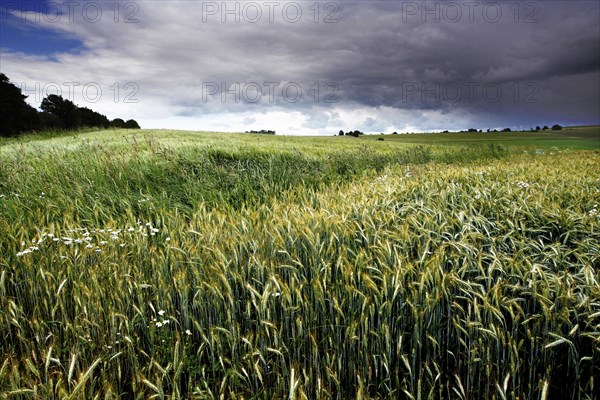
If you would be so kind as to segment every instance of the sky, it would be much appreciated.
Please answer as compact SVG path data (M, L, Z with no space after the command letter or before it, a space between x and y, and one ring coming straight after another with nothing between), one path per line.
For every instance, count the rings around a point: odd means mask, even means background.
M36 108L47 94L57 94L113 118L134 119L144 128L226 131L276 130L278 134L330 135L356 129L369 133L414 132L472 129L528 129L535 126L600 124L600 2L594 1L406 1L193 1L11 1L0 2L0 70L28 96L27 101Z

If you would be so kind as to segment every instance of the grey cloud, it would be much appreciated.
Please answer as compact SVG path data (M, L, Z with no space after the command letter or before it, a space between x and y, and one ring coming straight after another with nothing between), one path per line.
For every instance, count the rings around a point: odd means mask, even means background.
M386 118L376 124L367 118L362 120L377 130L405 124L380 107L410 113L414 123L425 128L442 121L459 124L459 118L469 123L493 121L507 126L511 120L524 124L537 118L531 114L600 123L597 111L599 103L598 87L600 40L598 33L599 4L594 2L576 1L566 2L538 1L537 23L515 23L511 8L512 2L502 3L503 17L497 24L486 21L478 13L471 23L465 14L459 23L422 21L420 16L406 15L407 2L376 1L368 2L339 2L338 23L315 23L308 7L314 3L300 3L305 13L301 21L293 24L278 17L272 24L264 17L259 23L222 23L219 18L202 19L203 2L139 2L138 24L116 24L107 19L95 24L86 23L58 24L47 27L63 34L77 37L87 47L83 54L63 54L57 63L28 61L25 57L12 56L11 63L21 76L62 76L72 79L101 81L107 85L117 81L136 81L146 104L161 104L175 115L201 116L208 114L300 110L306 117L303 128L316 129L341 125L340 109L373 108L373 118ZM224 85L257 83L263 91L259 102L250 102L240 94L238 102L233 94L222 98L220 92L206 98L202 85L211 84ZM295 82L303 88L303 97L296 102L290 102L280 92L270 98L265 82ZM468 90L475 85L479 90L487 85L501 88L503 95L495 102L478 92L470 97ZM538 103L523 103L523 91L528 83L535 85ZM333 102L326 102L324 85L331 82L337 85ZM456 86L464 91L455 101L447 101ZM440 98L422 97L423 89L435 92ZM516 102L514 94L515 82L520 92ZM413 2L418 8L427 3Z

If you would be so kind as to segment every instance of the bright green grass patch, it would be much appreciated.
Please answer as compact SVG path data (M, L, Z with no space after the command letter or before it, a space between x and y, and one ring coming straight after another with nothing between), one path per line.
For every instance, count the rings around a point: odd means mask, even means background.
M280 198L290 191L317 190L324 187L379 172L391 165L421 164L433 161L450 163L504 157L510 152L501 146L485 145L468 148L455 148L397 145L382 151L372 145L355 141L355 147L331 146L327 151L310 153L307 143L302 151L283 145L281 141L270 141L268 146L234 146L236 136L230 137L222 144L216 144L213 134L194 134L198 146L184 141L176 145L168 145L170 136L156 137L156 133L146 133L140 136L121 131L119 139L111 135L89 141L86 133L77 137L6 145L0 156L0 195L4 195L4 201L0 203L0 212L7 220L20 219L26 225L40 221L88 220L100 225L115 215L131 215L144 219L174 208L187 215L199 206L234 208L250 207ZM21 206L27 204L28 212L21 216Z

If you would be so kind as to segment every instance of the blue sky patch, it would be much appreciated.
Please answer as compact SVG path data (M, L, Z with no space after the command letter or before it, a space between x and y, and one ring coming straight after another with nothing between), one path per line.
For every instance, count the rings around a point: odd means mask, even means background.
M55 7L47 6L45 1L6 1L0 10L0 47L3 51L20 52L33 55L44 56L50 56L57 53L79 53L83 46L82 42L57 31L48 28L40 22L42 17L38 16L37 22L35 15L27 12L43 13L47 15L45 22L51 22L61 18L68 18L67 14L56 14L59 10ZM18 13L25 12L27 14L13 15L14 10Z

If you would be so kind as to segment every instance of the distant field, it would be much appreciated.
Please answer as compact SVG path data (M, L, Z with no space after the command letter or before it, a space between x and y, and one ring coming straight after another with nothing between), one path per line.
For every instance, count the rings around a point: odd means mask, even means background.
M291 152L298 151L313 155L326 154L331 152L362 149L366 141L369 147L384 152L393 151L403 145L478 146L492 144L523 149L549 149L554 146L563 149L600 149L600 126L566 128L560 131L475 133L458 132L452 133L433 133L386 135L365 135L358 138L337 136L332 140L331 136L306 137L296 136L278 136L251 134L192 131L150 130L121 130L91 131L75 135L62 133L57 137L46 135L25 136L20 139L0 139L0 152L4 145L11 143L25 143L30 142L41 145L46 142L52 146L60 145L69 148L91 142L109 146L128 146L136 143L142 145L146 142L172 147L192 146L199 148L238 150L286 151ZM384 142L378 142L377 138L384 138Z
M385 140L391 140L406 143L414 143L434 145L472 145L490 143L512 146L547 149L552 147L576 149L600 149L600 126L566 128L559 131L548 130L537 132L515 132L471 133L467 132L397 135L384 135ZM363 139L372 138L368 136Z
M599 391L600 359L600 160L597 126L545 133L435 134L350 137L292 137L153 130L113 130L0 139L0 398L15 399L286 399L595 399Z

